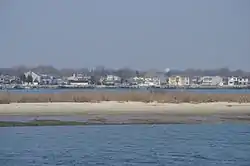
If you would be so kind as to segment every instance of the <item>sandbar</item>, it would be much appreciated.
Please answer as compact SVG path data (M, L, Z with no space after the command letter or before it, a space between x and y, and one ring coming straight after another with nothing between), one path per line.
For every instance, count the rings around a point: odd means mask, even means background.
M65 116L72 117L78 117L88 124L148 124L146 123L155 124L182 123L202 123L233 122L250 122L250 103L238 103L218 102L194 104L190 103L160 103L154 102L150 103L138 102L128 102L106 101L95 103L88 102L84 103L65 102L49 103L20 103L0 104L0 117L23 116L28 116L36 118L47 117L54 119L58 119L57 117Z

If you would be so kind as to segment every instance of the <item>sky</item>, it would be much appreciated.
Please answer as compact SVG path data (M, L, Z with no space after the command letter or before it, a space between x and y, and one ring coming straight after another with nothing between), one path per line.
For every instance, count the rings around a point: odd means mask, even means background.
M234 70L241 69L250 71L250 0L244 0L125 0L29 0L0 0L0 68L22 65L30 66L45 65L52 65L58 68L80 68L84 67L91 68L97 66L105 66L111 68L119 68L128 67L136 69L156 69L163 70L166 68L183 70L188 68L203 69L210 69L226 67Z

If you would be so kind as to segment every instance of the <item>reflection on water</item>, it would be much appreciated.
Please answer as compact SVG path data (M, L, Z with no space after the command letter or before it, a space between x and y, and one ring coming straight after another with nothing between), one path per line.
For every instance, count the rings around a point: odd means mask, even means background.
M11 166L16 165L20 166L63 165L69 166L84 165L104 165L108 166L113 165L117 166L122 165L136 165L140 166L155 165L192 165L218 165L222 166L229 165L250 165L250 160L249 156L250 150L250 125L244 124L239 125L221 124L216 125L138 125L110 126L84 126L78 127L74 126L62 127L31 127L9 128L0 128L0 163L4 166Z

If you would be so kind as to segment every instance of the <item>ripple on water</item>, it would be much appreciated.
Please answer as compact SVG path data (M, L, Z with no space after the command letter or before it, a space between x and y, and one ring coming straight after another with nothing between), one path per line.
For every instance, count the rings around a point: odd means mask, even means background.
M17 166L64 165L70 166L77 165L113 165L117 166L122 165L137 165L141 166L154 165L160 166L167 165L219 165L223 166L228 165L250 165L250 159L248 154L250 153L250 125L246 124L238 125L223 124L211 125L202 125L157 125L153 126L149 125L100 126L93 126L43 127L0 128L0 164L6 166L19 165Z

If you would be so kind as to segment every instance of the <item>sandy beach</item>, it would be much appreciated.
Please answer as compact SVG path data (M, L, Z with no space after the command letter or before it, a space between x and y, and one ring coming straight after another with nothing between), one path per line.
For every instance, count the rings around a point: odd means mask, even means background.
M56 117L62 116L77 117L90 124L96 124L137 123L192 123L211 122L238 121L250 122L250 103L241 103L243 104L235 103L220 102L195 104L185 103L176 104L170 103L161 103L125 102L107 101L109 102L89 103L72 103L68 102L56 103L20 103L0 104L0 117L20 116L43 117L47 116L54 117L51 119L56 119Z
M177 104L171 103L158 103L154 102L150 103L136 102L124 102L109 101L105 102L93 103L88 102L84 103L63 102L53 103L20 103L0 104L0 115L23 115L27 114L44 115L72 115L76 114L97 113L103 114L108 113L139 113L159 113L182 114L192 114L196 115L203 114L216 114L220 113L227 114L233 114L250 113L250 103L230 103L224 102L202 103L197 104L185 103L181 103Z

